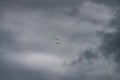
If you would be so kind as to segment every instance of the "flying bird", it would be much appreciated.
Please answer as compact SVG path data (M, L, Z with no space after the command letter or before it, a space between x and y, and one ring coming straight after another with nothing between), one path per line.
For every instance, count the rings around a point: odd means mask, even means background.
M54 43L57 44L61 44L59 43Z
M58 39L60 38L55 38L56 41L60 40ZM54 43L57 44L61 44L58 42Z

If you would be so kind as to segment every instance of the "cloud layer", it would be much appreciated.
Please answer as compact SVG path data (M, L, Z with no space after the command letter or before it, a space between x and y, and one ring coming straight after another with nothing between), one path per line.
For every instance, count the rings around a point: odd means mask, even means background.
M97 4L91 1L85 0L86 1L78 0L33 0L10 0L10 1L6 0L0 2L4 4L1 7L1 29L1 33L0 37L1 37L0 45L1 55L0 53L1 64L0 68L2 76L0 76L0 79L5 80L81 80L79 79L86 80L94 80L99 79L108 80L119 80L119 76L114 72L115 66L116 68L116 63L114 63L113 59L107 60L100 53L96 52L97 51L96 47L97 47L102 43L97 34L95 33L100 30L105 30L104 28L110 21L113 17L111 9L105 5ZM84 53L89 48L95 49L95 51L93 49L93 53ZM97 55L88 61L88 57L95 55L93 54ZM82 57L82 60L79 59Z

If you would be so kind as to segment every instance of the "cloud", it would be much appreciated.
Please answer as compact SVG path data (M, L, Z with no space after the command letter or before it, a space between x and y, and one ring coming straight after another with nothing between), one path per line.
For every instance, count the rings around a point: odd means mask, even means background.
M116 0L112 2L115 2L113 4L117 3L116 4L116 5L113 6L112 4L113 9L114 12L113 13L114 17L108 25L107 29L106 27L107 31L109 29L113 30L110 32L105 31L101 32L102 36L101 39L102 37L102 42L101 47L100 47L102 52L106 58L108 58L112 56L114 56L115 63L116 61L119 66L120 59L119 50L120 45L119 47L119 33L120 35L119 28L119 19L120 21L119 13L119 9L118 11L119 6L119 2L120 1ZM109 2L108 3L109 5Z
M17 65L21 65L23 67L30 68L34 70L42 70L49 71L50 70L52 72L56 72L57 70L57 74L59 72L63 72L64 70L64 65L63 67L64 63L65 60L57 56L50 54L44 53L26 52L27 53L22 53L16 54L16 53L8 55L6 55L6 58L8 58L10 62L10 63L15 63ZM11 64L13 65L15 64Z
M81 4L82 1L83 3L83 0L1 0L0 3L1 1L1 5L5 6L8 5L12 5L10 4L14 5L18 5L31 8L52 8L50 7L54 8L57 7L70 6L77 6Z
M119 5L119 0L105 0L107 1L101 0L102 1L96 0L91 0L97 3L98 4L104 4L111 7L112 8L118 7Z
M42 0L28 0L13 0L7 1L7 0L3 2L4 4L2 8L3 12L1 20L2 25L2 33L6 34L7 36L2 35L3 41L2 39L1 44L6 45L5 47L1 45L3 54L0 54L2 56L0 70L1 70L0 74L4 73L2 78L0 75L1 80L8 80L8 78L11 80L39 80L37 79L46 80L77 80L81 79L83 80L87 80L89 79L94 80L97 78L101 77L104 79L111 77L109 76L113 76L115 64L112 61L110 65L109 63L109 59L108 61L102 56L98 57L98 59L93 59L92 64L86 58L93 56L91 52L91 55L87 54L84 54L83 59L84 57L83 61L79 62L75 65L71 66L70 63L74 60L80 56L77 55L85 53L83 52L90 47L94 49L101 44L100 41L99 37L96 35L96 31L100 30L104 30L104 26L107 25L112 18L111 10L110 8L100 4L96 4L90 1L85 1L79 4L79 0L77 1L69 0L50 0L52 1ZM56 43L61 43L59 44L54 44ZM9 42L10 44L6 43ZM55 39L58 38L58 40ZM50 9L47 8L49 7Z

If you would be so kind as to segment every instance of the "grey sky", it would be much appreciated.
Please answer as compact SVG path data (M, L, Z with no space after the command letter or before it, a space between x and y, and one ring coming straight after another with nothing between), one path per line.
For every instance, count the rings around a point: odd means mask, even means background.
M94 60L90 62L83 58L82 62L81 62L76 65L71 66L70 63L79 57L79 54L84 54L84 51L90 48L96 49L101 43L99 38L96 34L97 30L98 31L104 30L104 26L107 26L111 19L113 18L112 11L109 7L101 4L97 4L89 0L81 1L83 0L23 0L9 0L11 1L5 0L0 2L3 3L1 7L1 36L0 34L1 40L1 44L0 48L1 52L1 59L0 74L3 74L0 77L1 80L81 80L79 79L86 80L94 80L98 79L99 80L99 76L100 77L105 80L107 80L113 76L114 80L119 80L116 78L120 78L116 75L114 75L114 69L116 64L111 60L108 60L104 59L102 55L97 55L100 57L96 59L98 60ZM56 43L60 43L61 44L56 44ZM58 38L58 40L54 39Z

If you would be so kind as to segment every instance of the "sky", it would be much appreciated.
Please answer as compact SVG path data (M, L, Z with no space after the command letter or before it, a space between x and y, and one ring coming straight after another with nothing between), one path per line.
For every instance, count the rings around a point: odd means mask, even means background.
M108 37L106 46L100 36L98 34L103 31L112 34L115 30L112 28L106 28L109 24L115 17L114 16L113 6L106 4L101 3L91 0L1 0L0 3L0 59L0 80L119 80L118 64L115 60L116 56L112 55L107 58L101 53L106 51L104 49L108 49L104 47L103 51L99 51L100 46L102 45L106 47L114 45L108 43L109 39ZM111 42L115 42L116 38ZM106 53L110 53L109 51Z

